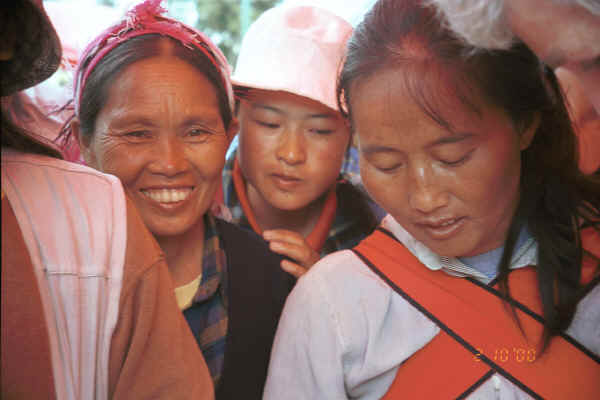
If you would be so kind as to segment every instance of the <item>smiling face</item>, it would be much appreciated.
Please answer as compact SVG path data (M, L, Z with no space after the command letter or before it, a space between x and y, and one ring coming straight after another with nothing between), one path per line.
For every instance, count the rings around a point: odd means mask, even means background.
M575 5L561 4L555 0L506 0L506 15L513 32L531 48L539 58L554 68L561 66L575 74L581 83L597 113L600 113L600 16L593 14L581 6Z
M107 100L97 117L93 136L89 143L80 140L86 163L104 172L116 175L122 182L126 191L135 204L149 230L157 236L170 236L183 234L198 222L210 206L219 183L229 140L220 114L215 86L197 69L186 62L171 56L160 56L136 62L124 69L110 87Z
M285 92L251 90L250 99L242 101L239 109L240 131L239 162L247 182L249 195L252 199L252 192L266 204L276 209L289 211L303 209L326 193L334 184L340 172L341 164L349 142L350 134L339 113L317 102Z
M445 115L453 130L444 128L429 118L406 92L401 73L393 69L385 69L372 76L357 82L353 87L350 100L354 127L358 136L362 179L370 195L413 236L439 255L451 257L473 256L502 246L519 199L520 151L528 146L538 125L534 124L520 135L516 132L509 118L500 110L478 101L479 113L455 99L446 102Z

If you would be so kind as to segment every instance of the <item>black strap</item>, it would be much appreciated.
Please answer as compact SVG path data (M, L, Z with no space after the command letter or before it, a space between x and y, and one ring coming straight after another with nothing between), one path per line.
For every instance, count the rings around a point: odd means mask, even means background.
M366 257L356 249L351 249L364 263L397 293L434 323L442 330L468 351L485 363L492 369L510 381L532 397L536 399L544 399L539 395L496 363L486 356L478 351L476 347L471 344L436 317L428 310L415 300L391 280L382 272Z
M504 296L504 294L494 287L496 279L488 284L483 283L471 277L465 277L466 280L480 288L492 294L502 300L517 308L537 321L542 324L546 323L544 317L534 311L514 298ZM574 338L565 332L562 332L558 335L560 336L577 349L595 361L600 363L600 357L593 353ZM385 234L399 243L401 243L390 231L382 227L376 229ZM600 276L598 276L585 287L592 287L600 281Z

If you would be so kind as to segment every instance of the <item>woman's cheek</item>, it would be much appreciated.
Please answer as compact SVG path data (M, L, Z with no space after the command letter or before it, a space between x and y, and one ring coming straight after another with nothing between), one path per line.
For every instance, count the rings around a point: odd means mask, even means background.
M132 150L132 145L121 140L109 139L104 141L99 149L98 159L100 164L100 171L117 176L125 185L136 175L137 165L141 163L142 153Z
M394 181L384 174L383 174L368 165L360 170L363 183L370 196L382 207L388 212L391 212L389 198L393 196L397 188L398 183ZM360 163L365 163L362 159Z
M228 144L226 138L214 138L211 142L197 145L193 145L188 148L186 152L186 156L189 162L193 165L195 169L199 170L201 174L207 178L211 178L216 176L220 177L226 161L225 157Z

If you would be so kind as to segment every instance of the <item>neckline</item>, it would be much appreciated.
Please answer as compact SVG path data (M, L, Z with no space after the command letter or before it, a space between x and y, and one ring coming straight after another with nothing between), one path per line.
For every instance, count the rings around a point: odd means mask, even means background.
M336 184L329 190L322 209L314 228L306 238L306 241L313 250L320 252L327 238L337 210ZM232 176L235 191L245 216L253 230L253 231L262 236L262 230L250 205L247 193L245 180L241 171L237 157L235 157Z
M184 310L190 307L197 292L201 282L202 276L202 270L196 278L185 284L177 287L176 286L174 290L178 306L179 306L180 310Z
M380 227L389 231L391 235L404 245L421 263L431 270L438 270L443 269L445 272L455 276L466 277L473 277L485 283L491 282L490 278L473 268L468 266L457 258L451 258L440 256L410 235L389 213L381 222ZM515 249L512 256L510 268L511 270L538 264L538 251L537 243L534 238L529 238L519 249Z

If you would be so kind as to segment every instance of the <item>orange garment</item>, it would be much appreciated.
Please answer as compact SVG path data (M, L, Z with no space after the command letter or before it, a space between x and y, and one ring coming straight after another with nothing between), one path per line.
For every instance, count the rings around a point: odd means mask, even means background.
M52 369L51 353L44 312L33 266L25 243L20 231L16 230L18 223L8 200L2 191L2 232L1 309L1 359L0 397L8 399L56 399Z
M109 398L116 399L214 399L214 388L207 365L183 315L177 307L172 280L163 252L147 230L132 201L127 198L127 237L132 239L127 241L122 289L119 304L119 319L112 338L109 363Z
M534 398L574 399L579 398L600 398L600 359L566 335L554 337L541 357L535 357L543 328L540 322L541 302L538 295L536 271L534 267L520 268L509 273L510 296L518 302L516 310L523 332L519 329L508 306L495 289L473 280L455 277L426 268L396 239L382 230L378 230L354 249L357 255L376 273L402 296L439 326L441 331L432 341L402 364L385 398L463 398L495 373L502 375ZM582 237L585 249L600 256L600 235L586 232ZM589 280L595 267L592 257L585 257L582 267L583 281ZM567 366L569 372L556 374Z
M127 199L127 242L122 289L119 300L119 318L111 341L108 378L108 391L110 399L214 399L212 381L201 353L175 301L171 278L161 250L149 234L131 201ZM56 399L46 320L38 287L27 247L8 198L2 197L2 274L1 374L0 399Z
M337 199L335 185L328 193L324 203L323 208L315 226L311 232L306 238L306 241L313 250L320 252L328 236L332 224L335 218L337 207ZM234 162L233 177L234 187L242 208L247 219L252 228L257 234L262 235L262 231L251 208L247 194L245 182L237 157Z

